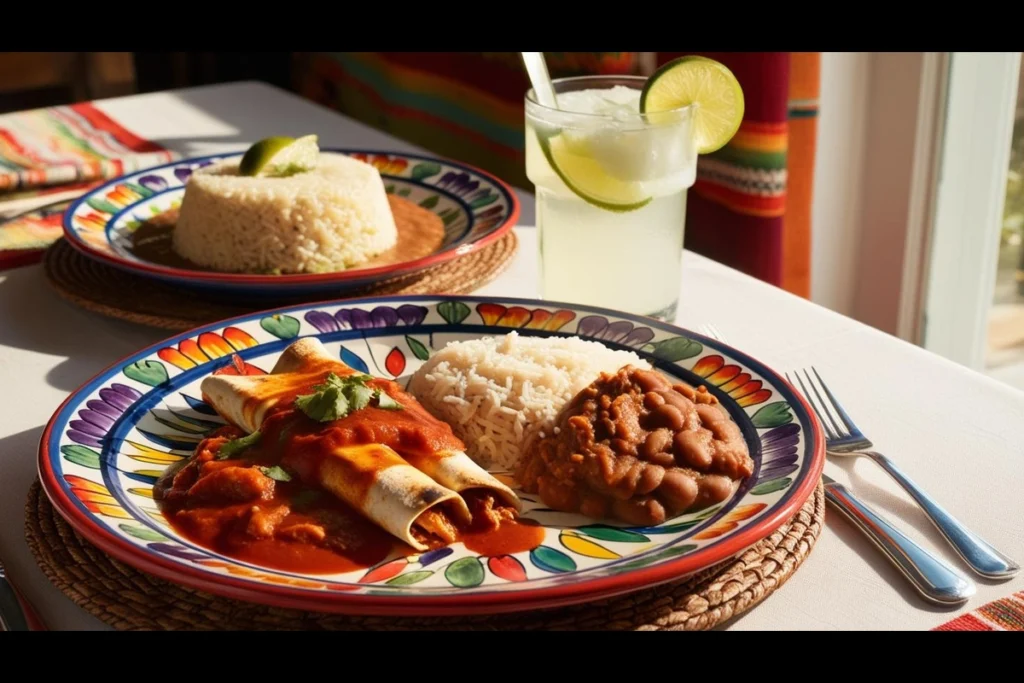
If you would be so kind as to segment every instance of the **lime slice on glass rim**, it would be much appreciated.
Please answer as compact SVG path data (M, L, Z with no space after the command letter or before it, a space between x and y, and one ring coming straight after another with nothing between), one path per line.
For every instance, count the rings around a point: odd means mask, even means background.
M739 82L728 68L715 60L698 56L684 56L671 61L659 68L647 81L641 93L640 111L656 122L656 113L669 111L693 104L697 105L693 113L693 132L698 154L708 154L723 148L738 131L744 115L744 96Z
M308 135L296 139L282 136L266 138L255 143L246 152L239 163L239 174L245 176L284 177L315 169L319 158L318 135Z
M588 150L585 140L579 139L565 132L546 135L537 130L537 135L540 147L552 169L570 190L590 204L609 211L626 212L641 208L650 202L652 198L645 190L641 183L620 180L611 176Z

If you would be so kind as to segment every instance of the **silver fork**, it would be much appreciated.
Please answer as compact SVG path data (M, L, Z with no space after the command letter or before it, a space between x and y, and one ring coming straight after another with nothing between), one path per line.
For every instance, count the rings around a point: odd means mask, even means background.
M932 555L897 529L886 519L861 501L844 486L822 473L826 500L870 540L910 582L921 595L930 601L945 606L963 605L976 591L976 586L965 576L942 560ZM702 331L705 335L725 342L723 335L713 325L702 325Z
M794 374L802 392L814 409L826 433L828 454L836 456L862 456L870 458L884 470L909 493L950 544L974 572L989 579L1009 579L1019 571L1019 565L993 547L955 518L917 485L889 458L873 449L874 445L855 424L822 379L815 368L811 367L809 372L805 369L802 377L798 370ZM795 383L786 372L786 379L795 387Z
M794 388L799 388L813 408L826 432L827 454L837 456L865 456L877 463L909 493L967 564L981 576L994 579L1012 578L1019 570L1019 565L998 551L964 526L922 490L887 457L873 450L874 445L857 427L821 378L813 366L811 370L817 380L817 386L806 369L803 373L807 382L795 371L797 383L786 372L786 378ZM724 336L712 325L705 325L701 328L707 335L725 342Z

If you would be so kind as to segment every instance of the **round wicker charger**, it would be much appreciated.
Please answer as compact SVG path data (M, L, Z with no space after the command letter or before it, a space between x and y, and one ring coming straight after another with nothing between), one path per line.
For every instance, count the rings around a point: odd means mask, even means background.
M269 607L215 596L173 584L138 571L114 559L88 543L63 520L50 503L37 481L31 488L26 507L26 538L35 558L51 582L82 608L118 630L187 630L191 629L264 630L414 630L708 630L758 605L790 578L812 549L824 524L825 502L821 483L798 513L771 535L735 558L679 582L605 600L563 608L497 616L434 618L362 617L314 613Z
M182 331L207 323L293 302L286 300L272 302L262 299L248 304L200 298L160 281L139 276L105 265L82 254L61 239L49 248L43 258L44 269L50 283L64 299L89 311L136 323L169 330ZM507 268L519 247L514 232L510 232L494 244L436 267L407 276L381 281L367 287L321 297L327 299L375 295L412 294L462 294L472 292L493 280ZM307 297L302 303L317 299Z

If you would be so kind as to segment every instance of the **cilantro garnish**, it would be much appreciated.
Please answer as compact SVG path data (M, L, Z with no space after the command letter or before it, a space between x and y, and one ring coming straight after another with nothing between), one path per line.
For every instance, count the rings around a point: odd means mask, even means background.
M229 441L222 446L215 457L218 460L230 459L236 456L245 450L255 445L260 441L261 433L257 431L249 435Z
M259 470L265 475L270 478L280 482L288 482L292 480L291 475L280 466L275 465L271 467L259 467Z
M401 410L402 406L387 394L379 389L368 387L366 383L373 379L370 375L358 374L340 377L331 372L322 384L315 386L312 394L298 396L295 400L296 407L313 420L320 422L327 422L340 419L357 410L367 407L374 399L382 410Z

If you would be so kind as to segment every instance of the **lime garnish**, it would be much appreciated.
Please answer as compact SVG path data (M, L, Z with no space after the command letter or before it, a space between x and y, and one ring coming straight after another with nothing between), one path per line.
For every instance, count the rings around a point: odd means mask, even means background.
M318 139L317 135L307 135L297 139L288 137L272 137L261 140L252 145L243 156L239 165L239 174L245 176L284 177L316 169L319 154Z
M611 176L588 149L585 139L573 138L566 132L547 137L538 132L539 144L550 166L570 190L589 203L607 210L623 212L638 209L649 203L652 198L639 182L624 181Z
M730 70L722 64L708 58L696 56L685 56L667 63L660 68L648 79L641 94L640 111L655 120L654 114L665 112L693 104L697 105L693 114L693 131L698 153L707 154L724 147L736 133L742 121L744 112L744 99L741 86Z

